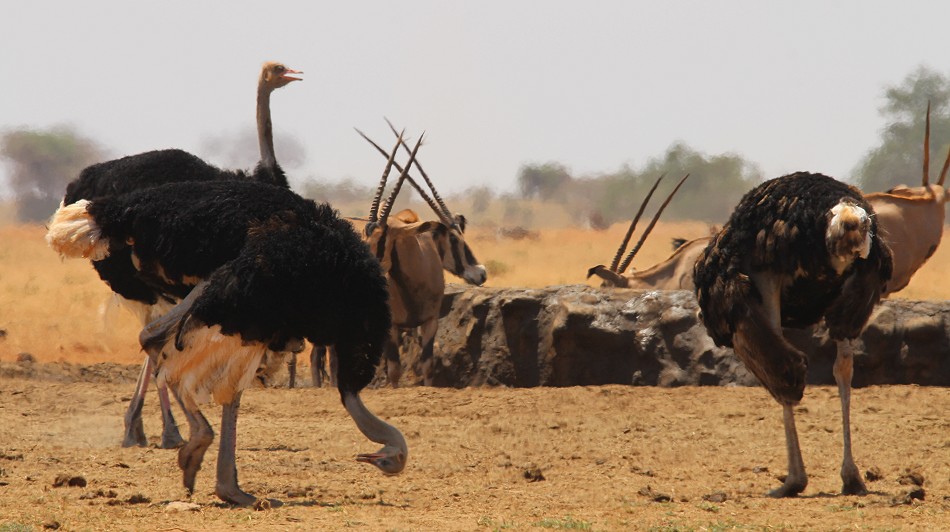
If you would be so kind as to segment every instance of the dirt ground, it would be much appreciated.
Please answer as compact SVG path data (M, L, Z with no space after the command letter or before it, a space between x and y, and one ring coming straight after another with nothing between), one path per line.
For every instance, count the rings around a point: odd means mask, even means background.
M449 389L418 388L366 390L362 395L370 408L405 432L410 448L410 463L400 476L388 477L352 458L358 453L375 451L378 446L363 438L345 413L335 389L251 389L244 396L239 424L238 467L243 489L284 504L265 511L227 507L213 496L216 444L211 447L192 498L183 489L174 451L155 448L160 422L155 393L149 394L144 415L152 447L123 449L117 445L136 367L104 364L89 368L58 364L5 364L0 383L0 531L39 530L206 530L229 529L284 530L480 530L569 529L594 530L861 529L944 529L950 519L950 394L946 389L909 386L874 387L855 390L853 415L855 454L860 468L882 477L868 484L871 494L863 497L838 495L841 436L837 389L811 387L796 414L810 483L802 497L777 501L764 496L786 469L780 407L760 388L660 388L613 386L552 389ZM218 409L208 406L207 415L216 424Z
M774 501L763 495L786 470L781 410L762 388L652 388L613 386L558 389L387 389L363 391L364 400L376 413L404 431L410 446L409 465L399 477L387 477L353 457L379 448L364 438L346 415L336 392L329 389L255 389L244 394L238 431L238 466L243 488L262 497L281 500L284 505L261 512L219 504L213 493L216 445L211 446L193 498L185 495L174 451L152 448L119 448L122 419L142 355L135 341L140 325L126 312L103 305L110 293L85 261L60 261L44 244L42 226L0 227L0 469L0 532L52 529L71 530L510 530L555 529L595 530L862 529L948 529L950 509L950 391L944 388L872 387L855 391L852 416L856 459L861 470L879 475L866 497L840 496L841 433L837 390L824 387L808 388L797 418L810 484L801 498ZM512 241L476 236L479 255L494 260L492 286L533 286L582 281L592 257L610 257L624 227L602 233L577 230L543 233L538 240ZM950 261L950 247L942 246L908 289L906 297L941 299L950 297L946 266ZM694 224L659 228L656 250L644 248L646 265L668 254L668 237L706 230ZM150 391L145 410L146 431L154 438L160 427L156 394ZM551 256L556 244L576 247L577 257ZM30 353L39 363L16 363L21 353ZM216 424L219 410L209 406L205 414Z

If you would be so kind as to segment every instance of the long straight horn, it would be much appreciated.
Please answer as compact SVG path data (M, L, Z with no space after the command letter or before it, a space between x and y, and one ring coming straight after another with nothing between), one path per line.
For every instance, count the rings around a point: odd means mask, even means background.
M428 186L432 192L433 196L441 209L444 216L450 220L453 220L453 215L437 192L432 182L418 161L414 161L416 166ZM393 132L396 133L396 130L392 123L386 118L384 118ZM410 147L403 141L402 144L405 150L408 152ZM455 224L452 221L450 225Z
M930 137L930 111L931 105L929 100L928 102L925 126L924 153L923 164L923 175L922 186L927 187L929 183L929 159Z
M620 261L639 220L645 208L659 184L665 176L664 172L657 180L649 191L641 204L626 233L624 238L613 259L610 266L610 271L616 272Z
M676 186L664 202L659 209L634 248L630 252L621 265L618 273L622 274L627 268L634 257L641 247L659 219L663 211L676 193L689 176L691 174L686 174Z
M442 221L448 225L452 225L453 222L442 212L429 195L412 177L413 176L407 174L407 179L417 192L439 217ZM389 157L388 153L377 144L366 136L359 132L367 141L376 148L377 151L384 157ZM392 166L399 172L403 172L403 168L399 163L394 161Z
M950 149L948 149L948 153L939 178L938 185L943 186L945 181L946 176L950 167Z
M416 154L422 143L425 133L420 136L415 146L411 151L409 160L403 169L395 186L392 192L388 198L383 208L383 212L380 217L379 224L381 227L385 227L387 221L395 200L400 190L403 183L408 176L408 172L415 160ZM398 141L402 142L401 135Z
M402 138L403 132L397 134L399 138L392 152L388 156L387 164L384 169L376 192L372 203L369 215L369 223L375 223L378 219L378 213L380 205L380 201L390 172L394 164L395 157L399 147L402 142ZM358 128L354 128L358 134L379 150L385 156L388 154Z

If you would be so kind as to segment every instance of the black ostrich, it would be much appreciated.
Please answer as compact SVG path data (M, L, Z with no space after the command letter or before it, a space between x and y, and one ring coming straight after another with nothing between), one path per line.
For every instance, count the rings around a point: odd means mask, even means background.
M695 285L704 324L717 345L733 347L737 355L783 407L789 471L783 485L768 494L775 497L793 496L805 490L807 480L794 421L793 408L803 397L807 362L805 355L786 340L781 327L804 328L824 319L832 339L836 340L838 350L834 373L841 397L844 447L841 474L844 494L866 494L866 489L852 456L850 429L850 389L853 367L850 341L860 334L892 273L891 251L878 235L878 226L872 210L860 191L824 175L801 172L764 182L744 196L722 230L712 240L695 266Z
M273 91L299 79L292 75L302 73L277 62L268 62L263 65L258 82L256 116L261 160L252 172L220 169L187 152L177 149L156 150L92 165L84 169L78 178L68 185L63 202L67 206L79 200L117 195L169 183L191 181L251 180L288 187L286 175L277 163L274 149L270 105L270 96ZM143 324L148 323L168 311L177 300L169 295L160 293L137 277L128 247L116 246L108 257L93 262L94 267L102 279L108 283L124 305L142 320ZM125 418L125 433L122 446L146 445L147 441L142 423L141 412L152 369L146 359ZM171 411L167 391L159 385L159 394L163 419L162 448L175 448L183 444Z
M139 340L157 369L157 380L169 385L181 402L190 426L190 441L178 451L184 485L191 493L203 457L215 433L198 406L212 398L223 406L215 493L226 502L251 506L259 501L238 487L235 460L236 419L242 391L276 365L265 359L272 353L302 349L303 340L336 346L339 368L338 388L345 408L366 437L385 446L378 452L357 457L391 475L403 470L409 451L400 431L371 414L358 395L374 375L391 322L386 282L377 260L352 227L329 206L305 200L286 188L250 182L182 182L60 207L50 223L46 241L64 257L104 258L117 248L131 250L139 269L139 278L172 298L183 298L171 311L144 327Z

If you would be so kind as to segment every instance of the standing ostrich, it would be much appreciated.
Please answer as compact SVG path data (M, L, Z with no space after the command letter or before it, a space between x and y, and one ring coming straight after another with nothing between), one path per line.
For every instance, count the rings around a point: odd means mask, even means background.
M105 258L117 248L130 247L141 278L170 296L184 298L165 315L144 327L139 340L157 370L157 382L168 384L182 403L190 428L189 442L179 449L178 461L187 491L194 491L196 474L215 433L198 406L212 398L223 406L215 495L227 502L243 506L259 504L258 498L239 489L235 462L236 422L242 391L277 365L265 359L273 353L302 349L303 340L336 346L339 369L338 387L344 406L364 436L385 446L377 452L356 457L392 475L403 470L409 450L400 431L374 416L361 401L358 393L372 380L390 324L386 282L376 259L349 223L327 205L305 200L286 188L251 182L178 182L118 196L81 201L58 209L50 223L46 241L64 257Z
M258 82L256 118L261 159L253 172L220 169L187 152L177 149L156 150L92 165L84 169L78 178L68 185L63 204L70 205L81 199L92 199L104 196L113 196L167 183L191 181L251 180L287 187L288 183L283 171L277 163L274 149L269 95L275 90L300 79L291 75L302 73L275 62L268 62L263 65ZM137 277L128 246L116 246L108 257L93 262L93 267L115 292L123 305L139 317L143 324L148 323L167 312L176 301L175 297L160 293ZM142 423L141 412L152 369L147 356L125 418L125 431L123 446L146 445L147 441ZM163 421L162 448L175 448L183 444L171 411L167 391L159 385L159 394Z
M850 392L853 364L850 340L860 335L892 272L891 251L878 234L878 226L871 207L858 190L821 174L800 172L764 182L743 197L723 229L715 236L696 264L694 278L701 314L706 329L717 345L733 347L737 355L783 407L789 472L782 486L768 493L774 497L794 496L806 489L807 479L794 421L793 408L803 397L807 362L805 355L783 337L782 327L804 328L823 319L838 349L834 372L841 399L844 447L841 474L844 494L865 494L867 490L852 457L850 429Z

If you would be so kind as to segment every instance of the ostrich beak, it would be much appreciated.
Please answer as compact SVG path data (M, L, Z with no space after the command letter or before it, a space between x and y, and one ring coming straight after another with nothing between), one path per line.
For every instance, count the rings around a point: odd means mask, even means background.
M360 462L372 464L388 475L394 475L400 473L404 468L406 464L405 454L395 449L386 447L375 453L358 454L356 460Z
M302 80L302 78L291 76L287 74L303 74L303 71L294 70L294 69L287 68L284 73L281 77L286 80L293 81Z

